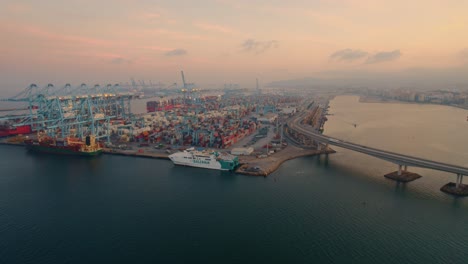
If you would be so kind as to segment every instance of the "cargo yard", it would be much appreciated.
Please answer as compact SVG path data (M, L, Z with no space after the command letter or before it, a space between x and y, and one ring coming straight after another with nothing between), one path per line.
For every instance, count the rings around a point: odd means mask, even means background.
M76 142L91 135L102 148L102 153L109 154L168 159L171 154L193 147L198 150L213 149L221 153L225 152L239 157L240 166L236 169L236 173L266 176L275 170L282 162L296 157L334 152L328 148L321 150L309 143L303 149L298 143L305 143L301 136L288 132L286 121L296 114L305 101L303 94L285 93L280 91L264 93L258 88L253 90L227 89L215 91L205 91L187 88L176 90L143 101L135 94L116 85L98 86L89 88L84 84L74 89L69 84L59 89L50 84L43 88L32 85L17 96L1 100L23 104L11 113L7 111L0 117L2 144L10 144L23 145L26 141L31 146L40 144L38 135L46 136L49 142L48 149L64 151L70 151L71 147L63 146L64 142ZM320 129L325 119L324 110L311 100L306 106L311 116L305 121ZM146 113L133 113L130 108L137 104L145 104Z

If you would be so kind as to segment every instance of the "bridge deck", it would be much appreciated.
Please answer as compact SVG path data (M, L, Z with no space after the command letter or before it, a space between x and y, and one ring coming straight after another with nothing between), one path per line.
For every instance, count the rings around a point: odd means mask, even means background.
M426 168L449 172L464 175L468 175L468 168L456 165L449 164L430 160L412 156L393 152L361 145L316 133L299 124L300 116L288 124L290 128L321 142L359 152L402 165L406 165L416 167Z

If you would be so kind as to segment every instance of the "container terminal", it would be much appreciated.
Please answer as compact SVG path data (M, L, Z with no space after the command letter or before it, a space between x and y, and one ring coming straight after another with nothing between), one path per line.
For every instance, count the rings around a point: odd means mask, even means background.
M303 120L319 132L323 129L328 98L315 97L300 90L276 90L266 91L258 87L250 90L232 86L216 90L203 90L195 88L193 84L187 84L182 72L183 86L159 91L152 95L146 95L131 87L110 84L103 86L97 84L91 87L85 84L74 87L70 84L60 87L49 84L43 87L33 84L15 96L1 100L0 104L4 102L15 105L0 113L0 132L1 142L5 144L23 144L37 139L37 135L41 134L61 142L71 138L83 139L91 135L103 148L103 153L110 154L169 159L169 155L193 147L201 149L220 149L240 158L236 173L265 176L271 173L284 161L300 156L334 153L330 148L318 149L314 142L309 142L301 135L288 130L287 121L299 111L306 111L310 114ZM145 104L146 113L133 113L131 107L136 104Z
M159 92L157 96L149 96L120 85L90 86L83 84L73 88L70 84L57 88L51 84L42 87L32 84L16 96L0 100L10 104L0 111L0 143L24 146L31 150L59 154L95 156L101 153L115 155L167 159L179 165L234 171L240 174L259 176L267 176L277 169L284 161L298 157L324 154L326 161L329 154L335 152L329 145L346 148L385 159L398 164L398 171L384 175L389 179L405 182L417 179L420 175L406 171L407 165L431 168L457 174L457 181L444 186L441 190L457 196L468 196L468 188L462 181L467 169L463 167L388 152L328 137L322 134L328 108L328 103L334 94L318 93L314 90L288 89L251 89L228 88L213 90L200 90L186 83L183 87ZM132 112L132 106L145 105L146 113ZM356 128L357 124L349 123Z

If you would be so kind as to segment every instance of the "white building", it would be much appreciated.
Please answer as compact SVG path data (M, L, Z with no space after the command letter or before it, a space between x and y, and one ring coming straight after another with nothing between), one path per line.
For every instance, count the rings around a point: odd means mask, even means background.
M231 154L234 155L251 155L249 154L253 153L254 149L251 147L247 147L249 148L234 148L231 150Z
M275 119L276 121L277 115L278 114L268 113L265 115L257 118L257 121L261 123L274 123Z

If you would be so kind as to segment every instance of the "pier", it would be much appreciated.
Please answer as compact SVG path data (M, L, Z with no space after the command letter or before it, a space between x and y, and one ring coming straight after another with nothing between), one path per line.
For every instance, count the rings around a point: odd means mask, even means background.
M260 157L255 155L243 155L239 156L239 161L240 165L234 172L239 174L253 176L267 176L275 171L285 162L289 160L301 157L335 153L335 151L331 148L320 150L298 147L293 145L289 145L280 151L264 157ZM116 150L107 148L102 152L107 155L116 155L132 157L136 157L169 160L169 156L170 154L162 152L157 152L150 150L141 149L137 150Z
M240 166L235 171L235 173L252 176L267 176L275 171L285 162L289 160L301 157L311 156L334 153L335 151L331 149L318 150L301 148L291 145L278 152L262 158L252 155L239 156L239 160ZM128 151L105 149L103 154L110 155L117 155L133 157L137 157L169 160L168 156L171 155L166 153L149 152L141 151Z
M280 166L280 165L289 160L301 157L312 156L324 154L330 154L336 152L330 148L321 150L309 149L302 148L290 145L278 153L276 153L271 155L265 158L258 158L250 156L240 157L240 161L241 165L236 171L236 173L247 175L256 176L267 176L277 170Z
M328 149L318 150L307 148L301 148L290 144L281 151L262 158L252 155L239 156L240 165L234 172L239 174L253 176L267 176L275 171L285 162L289 160L301 157L311 156L334 153L335 151L329 148ZM143 149L133 150L119 150L108 148L103 148L103 155L112 155L143 158L170 160L168 153L151 151ZM14 143L3 140L0 141L0 145L7 145L24 147L24 144L15 142Z

